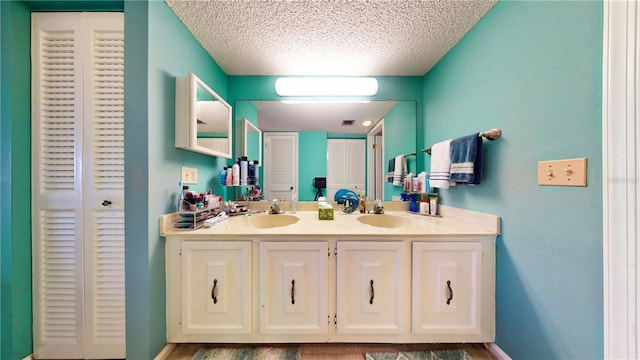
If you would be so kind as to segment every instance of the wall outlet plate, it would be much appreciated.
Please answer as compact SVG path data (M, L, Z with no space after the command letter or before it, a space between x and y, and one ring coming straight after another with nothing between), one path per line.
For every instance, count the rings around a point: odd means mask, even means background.
M578 158L574 159L570 159L545 161L538 161L538 185L563 186L575 186L586 187L587 185L586 177L587 163L587 158Z
M185 167L183 165L181 172L181 180L182 184L196 184L198 181L198 172L197 168L193 168Z

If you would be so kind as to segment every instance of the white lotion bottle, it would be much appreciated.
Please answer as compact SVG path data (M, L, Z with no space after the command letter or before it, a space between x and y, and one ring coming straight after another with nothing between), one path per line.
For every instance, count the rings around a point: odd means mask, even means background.
M235 162L232 167L233 181L233 185L235 186L239 186L240 184L240 164L239 166L238 162Z

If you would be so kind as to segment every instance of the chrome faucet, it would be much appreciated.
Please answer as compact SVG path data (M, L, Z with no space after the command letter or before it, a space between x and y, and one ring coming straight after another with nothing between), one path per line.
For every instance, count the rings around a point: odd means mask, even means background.
M381 200L376 200L374 205L373 208L373 213L376 214L384 214L384 208Z
M279 204L278 199L273 199L270 209L270 214L283 214L284 212L284 211L280 209L280 205Z

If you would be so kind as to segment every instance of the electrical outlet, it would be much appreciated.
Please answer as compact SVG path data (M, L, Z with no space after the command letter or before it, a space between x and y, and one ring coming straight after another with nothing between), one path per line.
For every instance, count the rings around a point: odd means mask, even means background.
M198 172L197 168L192 168L182 166L181 177L181 182L184 184L196 184L198 181Z
M576 159L572 159L545 161L538 161L538 185L564 186L579 186L583 187L587 186L586 176L587 164L587 158L578 158Z

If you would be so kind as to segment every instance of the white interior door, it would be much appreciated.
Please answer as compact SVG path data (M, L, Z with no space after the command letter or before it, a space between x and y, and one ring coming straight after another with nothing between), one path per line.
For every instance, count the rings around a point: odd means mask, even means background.
M265 200L280 199L291 200L291 187L293 186L295 193L298 193L298 133L281 133L273 132L271 133L264 133L264 190Z
M333 201L335 193L339 190L343 188L352 190L357 192L365 190L365 181L366 174L365 170L366 152L365 140L361 139L328 139L327 144L327 198Z
M347 153L346 160L346 167L345 171L346 175L345 182L346 180L346 187L357 192L365 191L365 179L366 175L365 171L366 155L366 141L363 139L348 139L350 140L345 140Z
M347 148L344 140L330 139L327 142L327 179L326 196L328 200L333 200L336 192L340 189L346 187L346 180L347 176L346 171L346 166Z
M122 13L32 13L32 187L34 192L32 209L34 320L34 357L42 358L125 358L124 243L124 146L123 142L124 106L124 19Z

